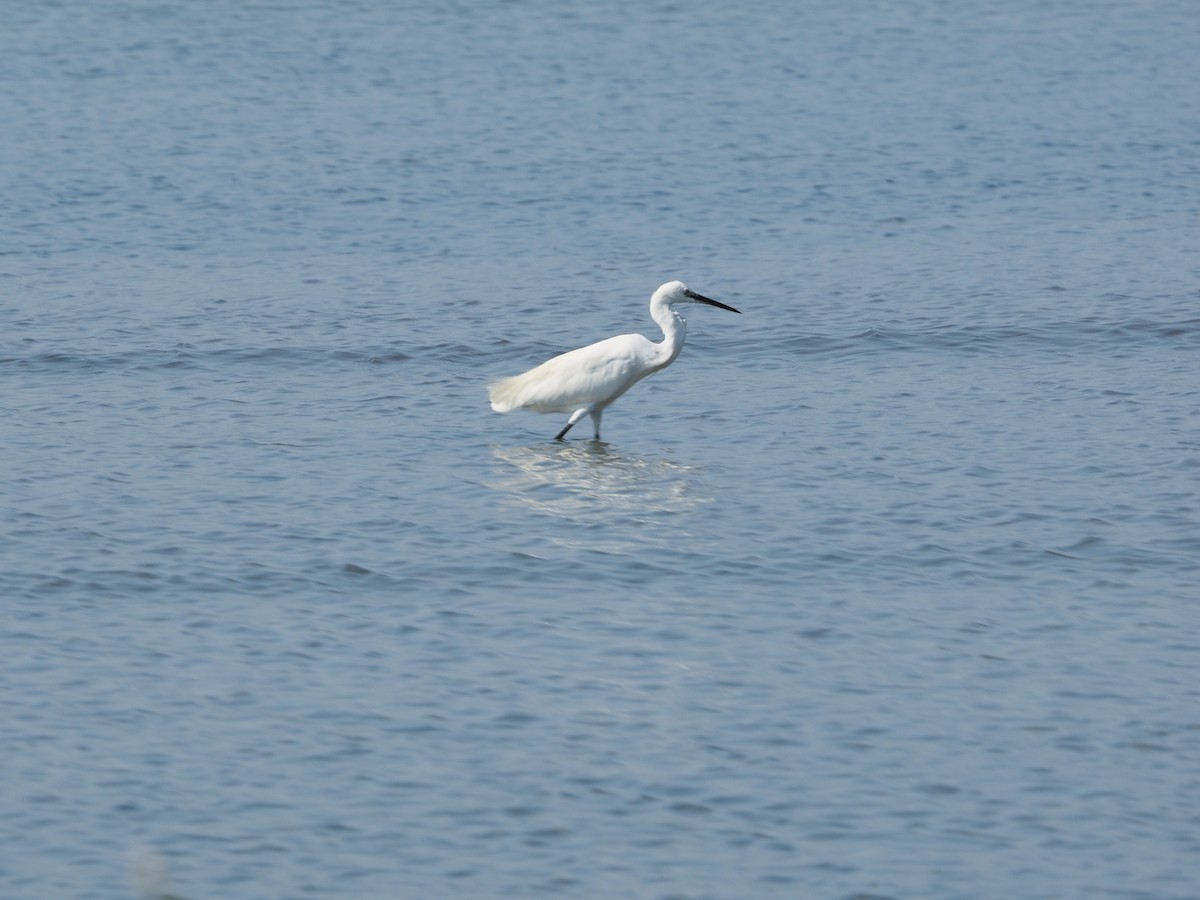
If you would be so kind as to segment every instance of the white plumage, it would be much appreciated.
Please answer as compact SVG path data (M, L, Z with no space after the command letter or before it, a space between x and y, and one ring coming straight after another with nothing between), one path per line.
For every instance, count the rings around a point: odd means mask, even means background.
M688 303L709 305L735 312L741 311L690 291L682 282L674 281L661 286L650 298L650 315L663 331L663 341L656 343L639 334L620 335L557 356L522 374L490 383L489 390L492 408L499 413L523 408L542 413L570 413L570 419L555 439L562 440L571 427L586 414L593 419L596 439L600 438L600 422L603 411L639 380L667 366L680 354L686 335L686 322L675 305Z

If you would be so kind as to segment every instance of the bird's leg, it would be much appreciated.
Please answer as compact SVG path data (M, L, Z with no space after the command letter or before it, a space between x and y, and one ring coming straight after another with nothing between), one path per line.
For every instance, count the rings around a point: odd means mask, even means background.
M590 414L594 424L594 439L598 441L600 438L600 430L601 418L603 410L601 409L595 409Z
M586 406L575 411L570 417L567 423L561 431L553 438L558 441L562 441L567 433L575 423L585 415L589 411Z

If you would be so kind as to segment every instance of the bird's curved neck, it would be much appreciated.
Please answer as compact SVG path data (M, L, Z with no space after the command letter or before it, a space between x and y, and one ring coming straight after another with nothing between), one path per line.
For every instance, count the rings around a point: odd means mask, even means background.
M686 335L686 321L680 313L666 304L652 304L651 309L652 317L662 330L664 336L663 340L659 345L660 350L658 362L659 366L664 366L674 361L682 349Z

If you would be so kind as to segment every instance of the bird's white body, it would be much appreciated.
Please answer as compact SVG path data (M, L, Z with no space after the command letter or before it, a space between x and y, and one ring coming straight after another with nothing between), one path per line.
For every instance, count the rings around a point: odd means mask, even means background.
M499 413L523 407L541 413L571 413L582 407L605 408L638 381L667 364L670 359L654 364L662 354L659 345L638 334L628 334L614 337L559 355L524 373L492 384L490 390L492 408Z
M568 424L558 435L559 440L585 414L592 416L598 440L601 415L607 407L641 379L665 367L675 360L682 349L686 335L686 321L674 305L682 303L701 303L738 312L733 308L693 293L680 281L663 284L650 300L650 314L663 331L663 341L656 343L639 334L620 335L557 356L522 374L489 384L491 406L497 413L523 408L542 413L571 413Z

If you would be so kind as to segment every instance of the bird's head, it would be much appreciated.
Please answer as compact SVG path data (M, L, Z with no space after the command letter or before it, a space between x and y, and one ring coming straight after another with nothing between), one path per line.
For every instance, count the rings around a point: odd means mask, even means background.
M699 304L712 306L740 314L739 310L727 305L703 296L691 290L682 281L671 281L660 286L651 298L652 307L656 303L670 307L680 303Z

